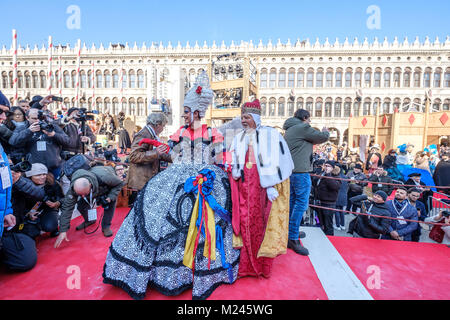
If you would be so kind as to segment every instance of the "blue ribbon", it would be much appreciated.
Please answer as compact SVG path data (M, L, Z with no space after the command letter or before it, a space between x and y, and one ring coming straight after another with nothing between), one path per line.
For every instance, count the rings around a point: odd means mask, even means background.
M233 283L233 271L231 266L226 260L224 248L223 237L222 230L220 226L216 226L216 247L220 252L221 260L223 268L227 269L228 276L230 283Z

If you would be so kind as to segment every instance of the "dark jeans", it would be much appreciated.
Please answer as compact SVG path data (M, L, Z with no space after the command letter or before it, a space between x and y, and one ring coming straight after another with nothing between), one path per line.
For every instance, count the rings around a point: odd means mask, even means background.
M345 221L344 212L341 212L335 211L335 223L337 227L341 226L344 227L345 225ZM338 209L342 210L344 208L341 206L336 206L336 209Z
M36 265L37 259L37 252L35 242L31 237L22 233L6 232L0 240L0 260L9 270L14 271L22 272L30 270Z
M45 210L39 217L39 225L42 231L49 232L54 232L58 230L58 210L52 209L48 210Z
M356 212L358 206L354 204L349 200L353 197L361 195L363 193L358 193L348 192L348 198L347 207L347 211Z
M104 212L101 224L103 230L110 227L114 214L116 206L116 200L115 200L110 203L109 208L104 210ZM86 222L88 221L88 211L90 210L90 206L88 204L85 200L81 199L77 204L77 208L80 213L83 217Z
M319 220L321 227L325 234L326 235L330 236L334 236L333 219L334 214L335 210L320 209L318 215ZM320 206L330 208L335 208L335 203L323 203L321 202Z

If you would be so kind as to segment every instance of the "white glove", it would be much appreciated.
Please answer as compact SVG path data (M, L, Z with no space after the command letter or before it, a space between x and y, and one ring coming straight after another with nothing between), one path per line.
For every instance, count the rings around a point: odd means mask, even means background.
M273 202L278 198L279 194L277 191L274 187L271 187L266 189L268 198L271 202Z

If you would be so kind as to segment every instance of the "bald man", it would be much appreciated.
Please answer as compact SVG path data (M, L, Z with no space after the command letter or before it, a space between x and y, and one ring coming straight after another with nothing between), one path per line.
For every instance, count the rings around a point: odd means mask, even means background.
M102 227L102 231L105 237L110 237L114 234L110 228L116 205L116 201L124 183L116 174L113 168L108 166L95 166L88 171L81 169L76 171L72 176L72 182L61 207L60 226L60 234L55 243L55 248L58 248L64 240L68 242L67 233L70 227L71 218L76 205L78 210L86 221L76 227L76 230L81 230L95 223L96 223L96 209L97 205L102 205L104 209L104 215L101 223Z

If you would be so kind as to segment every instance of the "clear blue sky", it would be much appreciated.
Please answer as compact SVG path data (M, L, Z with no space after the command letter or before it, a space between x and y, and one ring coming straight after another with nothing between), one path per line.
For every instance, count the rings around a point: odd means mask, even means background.
M78 37L88 44L128 43L132 46L135 41L140 45L145 41L147 45L153 41L167 44L170 40L175 47L180 40L183 46L189 41L192 47L197 39L201 47L205 40L211 45L214 39L219 46L223 39L228 46L233 39L237 44L242 40L258 43L261 38L265 44L270 38L275 44L279 37L285 43L289 37L293 43L297 38L304 39L309 38L312 43L318 37L322 43L327 36L332 44L338 36L342 42L347 36L352 42L354 37L358 37L361 41L367 36L371 43L375 37L382 39L387 36L390 42L396 35L401 42L406 35L412 42L418 35L422 42L427 34L433 42L437 35L442 42L450 32L450 1L445 0L297 0L256 1L252 0L194 1L164 0L139 1L133 0L39 0L0 0L1 23L0 34L0 46L11 44L11 29L18 29L19 44L41 45L47 42L48 36L52 35L55 43L69 43L74 46ZM370 5L379 6L381 14L381 30L371 30L365 25L370 15L365 12ZM70 5L77 5L80 9L80 29L68 29L66 22L72 15L65 12Z

